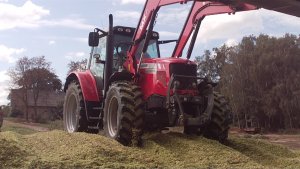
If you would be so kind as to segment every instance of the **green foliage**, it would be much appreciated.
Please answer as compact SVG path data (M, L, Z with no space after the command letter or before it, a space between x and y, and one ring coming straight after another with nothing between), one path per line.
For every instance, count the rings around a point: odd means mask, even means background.
M236 119L241 127L246 127L245 119L249 118L258 120L259 126L275 130L282 128L287 129L296 128L300 128L300 41L300 37L293 35L287 34L283 37L278 38L265 35L244 37L240 43L236 46L232 47L223 46L217 49L213 49L214 53L209 56L204 55L204 66L212 72L212 78L219 77L219 88L223 94L230 98L231 103ZM208 72L200 67L199 71ZM205 64L206 62L213 63L213 67L209 64ZM218 69L210 68L217 67Z

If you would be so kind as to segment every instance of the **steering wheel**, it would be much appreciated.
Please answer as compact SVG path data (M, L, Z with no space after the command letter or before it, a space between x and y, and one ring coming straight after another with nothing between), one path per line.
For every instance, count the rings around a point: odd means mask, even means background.
M127 53L126 53L131 45L133 44L129 42L120 42L118 43L117 43L115 47L117 56L115 57L113 57L113 63L114 68L118 69L118 67L124 63L127 57Z
M121 57L125 57L126 59L126 53L127 55L126 51L127 52L129 48L132 44L131 42L120 42L116 44L116 50L117 54Z

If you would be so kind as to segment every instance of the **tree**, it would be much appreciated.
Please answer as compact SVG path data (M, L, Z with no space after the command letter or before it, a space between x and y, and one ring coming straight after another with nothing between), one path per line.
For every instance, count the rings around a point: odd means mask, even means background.
M300 36L286 34L285 36L277 38L266 35L252 36L244 37L238 45L231 47L223 46L219 48L214 48L212 52L206 51L202 59L196 58L200 66L198 66L200 74L209 75L219 82L218 89L229 98L238 124L241 127L245 126L246 119L250 117L258 120L260 126L273 130L285 128L286 129L300 128L300 83Z
M36 57L30 58L26 57L20 58L17 62L16 66L9 70L9 74L15 87L20 90L22 94L21 98L25 106L25 114L27 122L28 120L28 103L29 97L28 93L31 92L33 93L34 109L35 120L37 120L37 102L40 95L40 91L44 90L48 90L52 91L61 90L62 84L58 77L51 68L51 63L46 61L45 56Z
M77 70L81 70L82 68L86 66L87 62L87 59L83 59L79 61L70 61L68 64L68 69L69 67L68 74L72 72Z
M10 88L14 88L17 87L20 89L21 93L20 99L21 98L23 102L23 103L25 106L25 116L27 121L29 120L28 117L28 94L29 84L28 79L25 74L26 71L30 69L30 65L31 65L30 61L28 57L22 57L24 58L20 58L16 63L15 67L9 69L8 74L10 77L12 81L13 86Z

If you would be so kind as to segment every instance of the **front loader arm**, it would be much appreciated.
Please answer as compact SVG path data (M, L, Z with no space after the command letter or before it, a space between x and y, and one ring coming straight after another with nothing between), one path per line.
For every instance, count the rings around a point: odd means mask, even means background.
M232 6L231 1L229 0L217 0L213 1L195 0L147 0L140 18L137 28L133 37L133 43L132 47L128 50L128 58L125 64L125 66L131 73L136 74L138 70L137 69L137 65L135 55L140 44L142 40L146 37L147 28L149 32L153 31L147 27L152 25L149 23L153 23L156 18L156 15L160 7L164 6L178 3L185 4L189 1L194 1L189 14L178 41L173 53L172 57L180 57L185 46L196 24L204 18L205 16L210 15L225 13L233 13L237 11L243 11L256 9L256 7L245 3L239 3L238 5ZM144 46L148 46L145 43ZM143 60L141 58L140 62Z
M188 0L147 0L144 6L143 12L142 13L140 17L140 19L133 37L133 44L131 48L129 50L127 55L129 56L127 62L126 60L125 66L131 73L136 74L137 68L136 64L135 55L140 44L141 40L145 38L146 31L150 23L151 18L153 18L153 15L156 15L156 13L162 5L163 6L178 3L187 3Z
M151 18L155 11L156 11L162 6L178 3L184 4L182 3L187 3L188 0L147 0L146 2L142 13L135 33L133 37L133 41L134 43L132 47L129 52L129 56L134 57L139 45L141 39L143 39L145 35L147 28L150 22Z
M234 14L235 12L251 10L257 9L255 6L247 4L239 4L239 5L235 7L230 5L218 2L203 2L195 1L188 16L185 24L183 28L177 44L172 55L172 57L181 57L183 49L184 49L186 44L190 37L198 22L201 22L206 16L220 14L228 13L229 14Z

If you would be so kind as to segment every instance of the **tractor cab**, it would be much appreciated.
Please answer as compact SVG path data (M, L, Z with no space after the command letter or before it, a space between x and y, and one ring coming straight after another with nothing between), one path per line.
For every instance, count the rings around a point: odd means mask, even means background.
M89 62L88 67L92 72L94 74L100 76L103 72L104 66L106 59L113 59L113 72L121 70L124 63L127 57L127 53L133 43L131 42L135 32L135 28L120 26L114 26L113 29L113 58L106 58L107 54L108 41L107 37L107 33L99 29L100 34L95 32L91 32L89 38L89 44L92 48L91 55ZM143 57L148 58L160 58L160 53L158 44L159 34L156 32L152 32L152 36L148 46L147 52L145 53ZM137 60L140 58L142 51L142 46L140 45L136 53L135 57ZM95 38L96 35L99 38ZM141 43L142 44L144 40L142 40Z
M122 52L126 52L126 54L132 44L132 39L134 35L135 29L135 28L126 27L120 26L116 26L113 28L114 36L114 45L115 49L114 50L114 54L118 54ZM159 58L160 56L158 45L159 34L156 32L152 32L152 34L151 39L148 46L147 55L143 57L150 58ZM135 56L137 60L140 56L142 51L142 46L140 45L137 52ZM142 45L144 42L144 38L141 42Z

